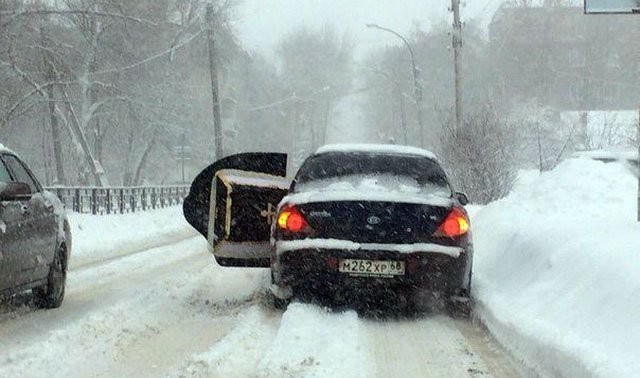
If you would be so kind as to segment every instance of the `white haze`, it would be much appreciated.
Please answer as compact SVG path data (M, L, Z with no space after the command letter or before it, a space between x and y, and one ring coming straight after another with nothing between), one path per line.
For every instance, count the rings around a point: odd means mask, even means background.
M450 6L450 0L403 0L399 2L387 0L244 0L238 8L236 26L241 42L246 48L268 54L272 54L280 39L293 29L303 26L318 28L325 24L331 24L339 26L341 32L349 33L355 40L360 49L376 48L398 43L397 38L377 31L367 29L364 24L373 23L394 29L403 34L409 34L416 24L422 31L435 24L443 22L451 23L451 14L448 10ZM464 20L479 19L484 24L488 23L495 11L502 1L498 0L486 0L484 1L471 1L462 5L461 13Z

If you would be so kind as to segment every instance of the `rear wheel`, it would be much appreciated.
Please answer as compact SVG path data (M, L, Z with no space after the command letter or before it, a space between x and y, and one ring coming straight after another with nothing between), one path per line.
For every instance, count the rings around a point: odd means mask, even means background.
M291 301L291 298L287 298L285 299L279 297L275 295L273 291L271 291L270 294L272 298L272 303L274 308L280 310L286 310L286 309ZM275 281L273 270L273 264L271 267L271 283L272 287L277 285Z
M275 309L282 310L286 310L290 302L290 299L283 299L273 296L273 305Z
M53 262L50 267L49 273L47 279L47 284L33 289L34 297L37 307L50 309L60 307L63 301L65 293L66 277L66 266L64 245L55 254Z
M449 298L446 305L447 311L452 317L467 319L472 318L473 308L473 303L470 296L465 293L463 295L453 296Z

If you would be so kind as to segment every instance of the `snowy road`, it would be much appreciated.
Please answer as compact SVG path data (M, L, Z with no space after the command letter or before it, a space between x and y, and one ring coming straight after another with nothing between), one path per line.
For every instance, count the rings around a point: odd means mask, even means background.
M0 377L75 376L260 376L269 377L292 376L381 376L426 376L443 377L484 376L507 377L518 376L517 368L494 341L479 327L469 322L437 316L411 320L381 321L361 318L354 312L331 313L312 305L293 303L285 313L268 308L264 294L268 276L266 270L226 269L215 266L203 240L192 238L176 243L94 263L72 270L69 275L67 296L62 308L51 311L36 311L29 306L27 296L0 308Z

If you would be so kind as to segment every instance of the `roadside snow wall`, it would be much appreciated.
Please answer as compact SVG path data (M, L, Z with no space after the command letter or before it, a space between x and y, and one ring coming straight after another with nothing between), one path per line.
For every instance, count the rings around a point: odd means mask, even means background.
M636 222L636 201L637 179L624 166L583 159L573 159L564 162L552 171L541 174L523 171L511 194L502 200L492 203L475 213L472 222L474 232L475 252L473 291L478 303L478 314L489 329L514 355L542 376L637 377L640 372L640 224Z
M77 268L107 259L123 256L177 242L198 235L184 219L181 206L128 214L96 215L83 214L68 212L72 235L72 247L70 264L71 268Z

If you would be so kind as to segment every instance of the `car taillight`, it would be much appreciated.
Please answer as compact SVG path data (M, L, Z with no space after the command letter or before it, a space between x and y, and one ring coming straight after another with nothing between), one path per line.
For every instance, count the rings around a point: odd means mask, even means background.
M433 236L444 237L455 237L463 235L468 232L469 228L469 221L465 213L460 209L454 206L450 212L435 232Z
M277 220L277 224L278 228L282 230L296 233L305 231L309 229L309 226L307 222L304 217L295 206L287 206L281 210L278 216Z

